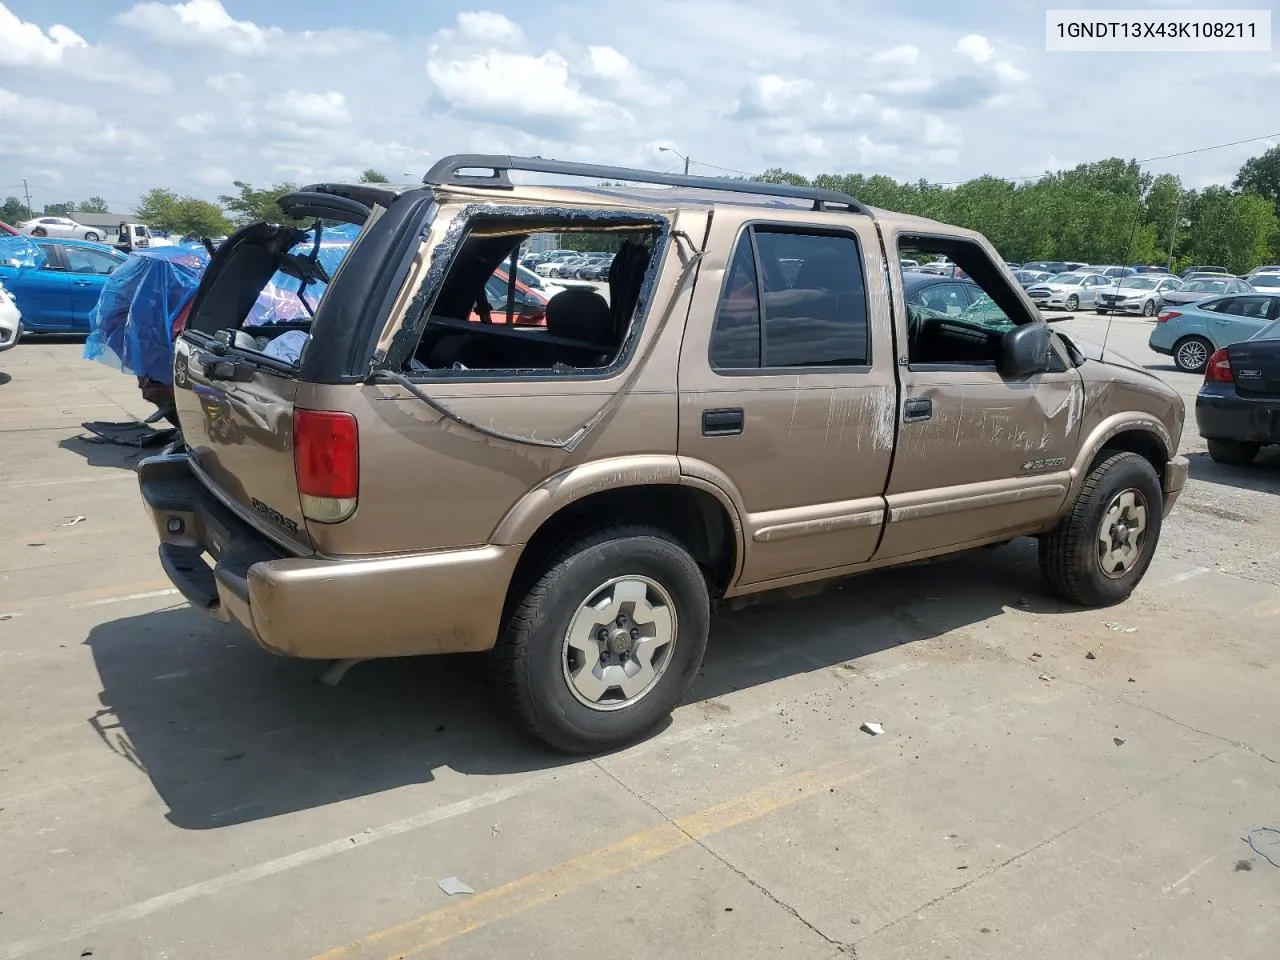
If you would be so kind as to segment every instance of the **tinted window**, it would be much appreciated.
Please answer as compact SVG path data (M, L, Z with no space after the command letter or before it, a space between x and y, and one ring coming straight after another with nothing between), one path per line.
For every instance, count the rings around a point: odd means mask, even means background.
M1271 299L1267 297L1257 296L1238 296L1230 299L1225 305L1220 308L1219 312L1257 319L1266 319L1270 305Z
M711 339L710 354L712 366L721 369L747 369L759 367L761 358L760 341L761 336L757 278L752 247L748 233L744 232L740 240L729 268Z
M755 235L763 278L764 316L764 367L865 365L868 357L867 307L861 259L856 242L851 236L825 236L757 231Z
M58 248L52 244L42 244L37 244L45 258L45 262L42 266L42 269L57 270L64 270L59 254Z
M733 369L862 365L868 362L867 306L860 253L855 238L757 230L753 232L760 268L758 275L749 233L743 233L731 262L711 341L711 361L716 368Z

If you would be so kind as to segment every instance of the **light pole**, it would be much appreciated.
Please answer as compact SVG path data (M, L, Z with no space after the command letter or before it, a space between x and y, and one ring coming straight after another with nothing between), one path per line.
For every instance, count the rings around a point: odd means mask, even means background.
M674 154L683 160L684 170L684 174L686 177L689 173L689 167L690 161L689 157L683 154L671 147L667 146L659 146L659 152L669 152Z
M24 188L24 192L26 203L28 219L32 219L34 215L32 210L30 196L26 178L20 178Z

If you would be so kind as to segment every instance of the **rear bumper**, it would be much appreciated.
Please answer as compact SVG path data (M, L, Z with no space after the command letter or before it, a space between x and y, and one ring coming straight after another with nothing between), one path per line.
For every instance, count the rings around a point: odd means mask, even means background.
M1280 398L1255 398L1239 395L1231 384L1213 384L1204 386L1196 398L1195 413L1199 433L1202 438L1267 443L1280 443Z
M1177 455L1166 463L1163 478L1162 486L1164 497L1162 516L1167 517L1178 499L1185 486L1189 473L1189 461L1187 457L1182 455Z
M275 653L303 658L356 659L487 650L495 644L508 584L521 548L495 545L412 555L342 559L290 556L215 498L192 474L185 454L152 457L139 464L140 489L160 537L159 557L167 575L188 601L218 619L242 625L264 647Z

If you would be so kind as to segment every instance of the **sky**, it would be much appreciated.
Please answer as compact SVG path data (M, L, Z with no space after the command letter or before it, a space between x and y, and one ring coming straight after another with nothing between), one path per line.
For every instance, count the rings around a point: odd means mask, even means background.
M123 2L104 0L0 0L0 197L20 193L26 177L34 206L98 195L122 212L152 186L213 200L237 179L257 184L348 179L373 166L395 181L417 181L435 159L456 152L499 152L667 169L683 163L667 146L691 158L691 173L719 175L781 167L803 173L856 172L949 183L986 173L1016 179L1109 156L1143 159L1223 142L1280 134L1280 53L1046 53L1045 4L975 0L893 6L850 0L568 0L447 2L443 0L207 0ZM1153 163L1149 170L1177 173L1189 187L1230 181L1243 161L1280 141L1269 140ZM1240 3L1126 0L1110 7L1242 7Z

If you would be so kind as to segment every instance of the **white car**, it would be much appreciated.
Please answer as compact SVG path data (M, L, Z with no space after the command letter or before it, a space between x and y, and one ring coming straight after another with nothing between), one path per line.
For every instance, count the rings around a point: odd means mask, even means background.
M52 237L101 241L105 235L102 229L86 226L66 217L45 216L18 223L17 227L22 234L37 237Z
M1114 280L1113 285L1098 292L1095 304L1097 314L1106 314L1114 311L1141 315L1147 317L1155 316L1162 307L1162 294L1166 291L1178 289L1181 285L1180 281L1170 276L1142 274Z
M1069 310L1075 310L1082 306L1094 304L1098 294L1115 281L1101 274L1088 272L1070 272L1056 275L1046 281L1034 284L1027 289L1027 294L1038 307L1050 307Z
M8 350L17 344L22 331L21 320L21 315L15 301L10 293L0 283L0 352Z
M577 259L577 254L570 256L566 256L548 260L535 266L535 270L536 274L542 277L547 277L552 275L552 270L562 264L567 262L572 259Z

